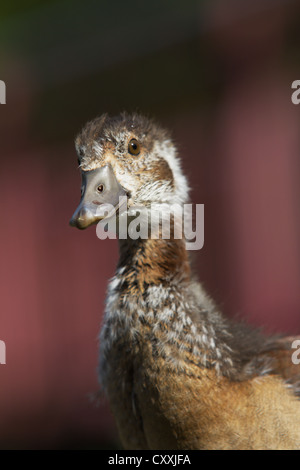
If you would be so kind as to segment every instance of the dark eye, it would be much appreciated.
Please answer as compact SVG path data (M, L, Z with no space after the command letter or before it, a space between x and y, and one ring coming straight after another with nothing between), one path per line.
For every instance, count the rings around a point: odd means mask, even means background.
M102 193L104 190L104 186L105 185L101 184L97 187L97 191L100 193Z
M139 142L135 139L131 139L128 145L128 152L131 154L135 156L139 155L140 151L140 146Z

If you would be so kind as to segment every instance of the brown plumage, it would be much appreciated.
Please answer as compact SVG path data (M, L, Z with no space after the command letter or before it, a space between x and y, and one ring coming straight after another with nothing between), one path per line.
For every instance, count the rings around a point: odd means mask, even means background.
M109 283L106 310L100 338L100 381L108 397L117 425L123 446L130 449L300 449L300 404L299 399L300 365L293 364L292 359L294 338L278 338L266 337L244 325L234 323L223 316L217 307L204 291L192 272L184 239L176 239L172 229L168 239L137 238L120 240L120 257L115 276ZM175 203L182 207L188 200L188 184L181 170L175 148L167 133L151 121L140 116L123 114L113 119L105 115L87 124L75 141L83 178L82 200L71 220L72 225L83 228L102 219L96 211L119 195L127 195L126 211L116 212L119 223L124 215L128 215L127 226L137 216L132 211L135 206L141 206L153 214L152 202L156 204L154 213L165 216L165 208ZM143 218L142 223L149 225L149 219Z

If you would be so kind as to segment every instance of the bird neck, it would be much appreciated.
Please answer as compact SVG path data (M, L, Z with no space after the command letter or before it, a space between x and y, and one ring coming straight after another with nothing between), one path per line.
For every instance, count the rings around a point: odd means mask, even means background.
M134 240L128 239L119 241L120 256L118 265L118 269L122 269L126 281L125 284L133 290L138 290L141 292L150 285L164 285L172 283L189 283L191 276L191 272L189 259L184 240L180 239L153 239L140 239Z
M155 358L164 361L171 370L185 371L190 374L189 366L192 362L197 365L197 374L201 373L200 367L213 367L217 370L226 371L232 368L231 351L221 339L217 343L218 331L224 331L222 319L215 319L214 307L198 284L197 288L192 278L189 260L184 240L147 239L129 240L120 240L120 257L115 277L111 280L108 291L105 319L100 338L102 352L101 373L103 385L108 374L107 363L115 347L119 358L122 347L125 355L131 354L133 361L146 361ZM149 357L149 340L152 345ZM120 375L124 372L120 369Z

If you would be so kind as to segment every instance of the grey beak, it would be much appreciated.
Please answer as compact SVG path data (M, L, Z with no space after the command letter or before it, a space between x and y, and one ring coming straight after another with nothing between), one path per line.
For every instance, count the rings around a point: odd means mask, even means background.
M83 191L80 203L73 215L70 221L70 225L83 230L92 224L96 223L104 218L116 214L120 208L120 202L122 197L126 196L126 192L122 186L118 183L112 168L109 164L105 166L91 171L82 171L82 187Z

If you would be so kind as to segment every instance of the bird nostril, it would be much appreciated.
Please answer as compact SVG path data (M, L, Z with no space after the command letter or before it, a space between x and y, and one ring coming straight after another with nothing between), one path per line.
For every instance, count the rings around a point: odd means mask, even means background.
M80 212L79 210L78 218L81 219L88 216L90 212L87 208L83 207L84 208L81 208Z
M97 191L100 193L102 193L104 190L104 186L105 185L101 184L97 187Z

